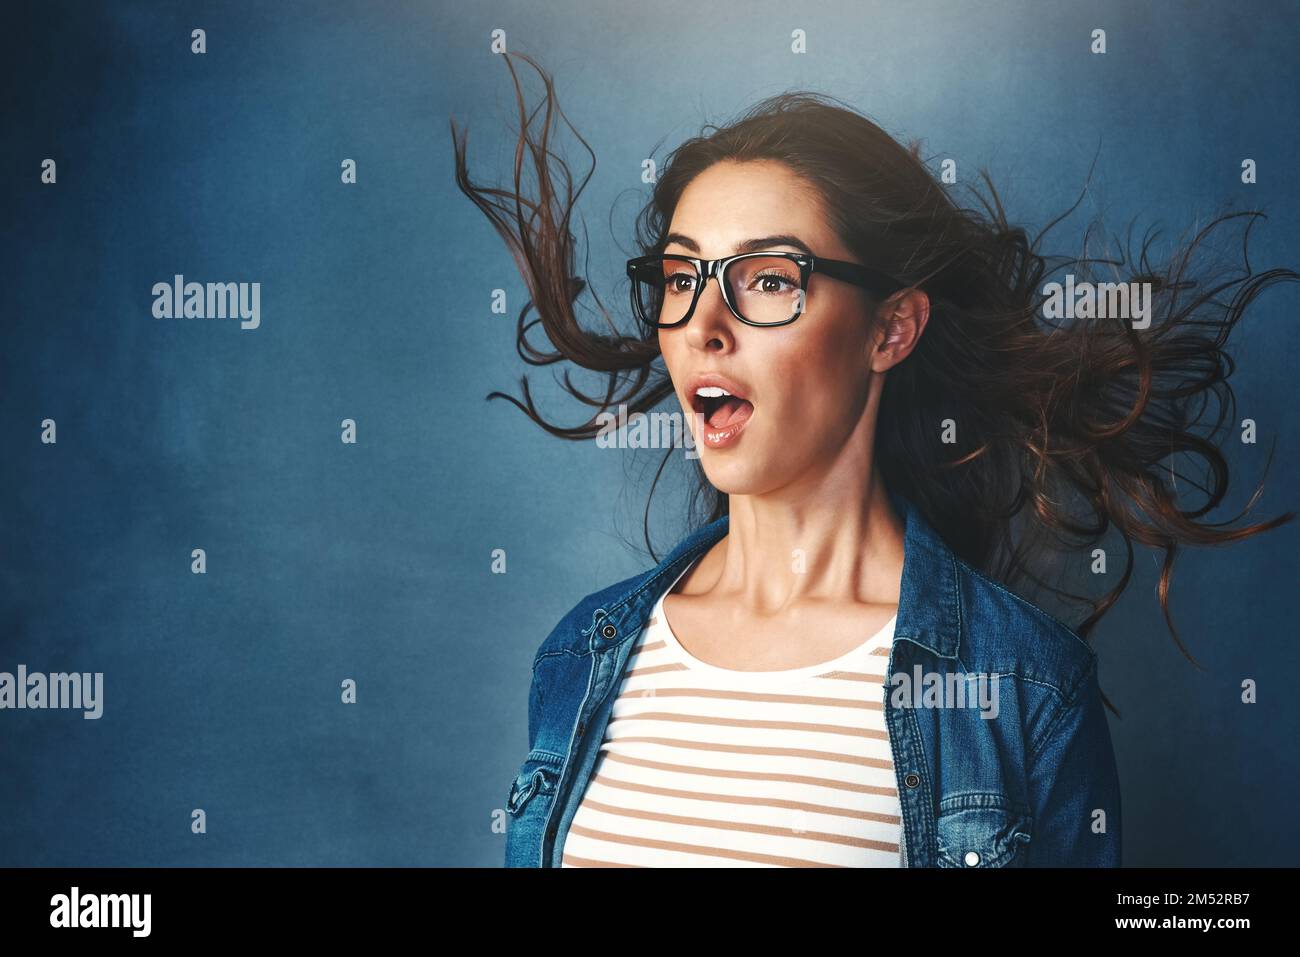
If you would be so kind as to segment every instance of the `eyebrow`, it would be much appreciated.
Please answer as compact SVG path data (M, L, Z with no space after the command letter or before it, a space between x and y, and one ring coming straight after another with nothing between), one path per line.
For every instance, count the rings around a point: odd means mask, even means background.
M776 246L791 246L809 255L815 255L810 247L796 236L789 234L778 234L769 236L745 240L736 244L732 253L737 254L766 250ZM665 238L664 249L670 244L676 243L685 247L696 254L700 251L697 243L689 237L675 232L670 232Z

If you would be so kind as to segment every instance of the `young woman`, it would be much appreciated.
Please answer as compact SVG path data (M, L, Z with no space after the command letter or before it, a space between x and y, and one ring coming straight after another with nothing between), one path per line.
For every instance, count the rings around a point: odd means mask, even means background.
M521 128L513 190L481 188L468 179L464 141L453 124L458 181L510 245L533 299L519 316L519 353L534 365L567 360L610 377L603 396L571 392L602 412L622 403L635 415L673 397L689 420L711 506L705 522L644 573L586 595L556 626L534 655L526 759L508 788L508 866L1117 866L1121 860L1121 795L1089 632L1129 582L1133 539L1165 550L1160 599L1171 632L1166 590L1177 545L1224 543L1277 526L1292 514L1232 531L1196 521L1222 500L1228 477L1222 452L1195 430L1209 394L1231 401L1225 338L1255 294L1296 272L1250 273L1203 288L1191 259L1215 221L1160 271L1149 265L1144 241L1135 272L1122 277L1125 259L1064 258L1054 270L1021 229L1008 226L995 190L980 210L960 208L918 156L848 107L820 94L785 93L679 147L668 159L639 223L641 254L627 262L634 333L589 331L577 321L571 178L551 172L552 82L529 57L546 84L547 110L537 139L519 93ZM1086 559L1113 525L1129 557L1118 583L1098 600L1067 592L1046 580L1052 554ZM1011 589L1022 580L1092 609L1073 630ZM599 415L577 428L556 427L539 416L524 380L522 410L554 435L583 440L602 431ZM1171 454L1200 454L1212 468L1208 489L1172 470ZM1060 268L1076 318L1056 323L1050 275ZM1202 508L1183 511L1173 494L1176 479L1207 492ZM1115 268L1105 279L1136 284L1083 302L1102 265ZM527 343L525 315L535 306L554 352ZM536 164L537 199L520 189L524 155Z

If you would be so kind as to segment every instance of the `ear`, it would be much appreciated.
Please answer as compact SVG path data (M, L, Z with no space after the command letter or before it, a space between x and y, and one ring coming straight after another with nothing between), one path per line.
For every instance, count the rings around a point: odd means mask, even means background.
M909 288L895 293L882 302L876 312L876 333L869 361L873 371L884 372L902 362L918 346L929 317L929 296L920 289Z

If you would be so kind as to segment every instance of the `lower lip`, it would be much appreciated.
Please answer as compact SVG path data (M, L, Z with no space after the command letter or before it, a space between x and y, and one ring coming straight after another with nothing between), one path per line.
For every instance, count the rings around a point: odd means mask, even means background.
M704 444L711 449L720 449L728 447L736 443L741 433L752 419L754 413L752 406L749 415L742 421L721 429L714 429L701 417L700 421Z

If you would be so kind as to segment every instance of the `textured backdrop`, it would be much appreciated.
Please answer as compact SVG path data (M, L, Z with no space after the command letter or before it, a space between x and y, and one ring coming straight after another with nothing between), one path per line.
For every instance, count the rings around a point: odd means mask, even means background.
M529 666L538 643L577 599L652 563L635 545L656 455L553 440L507 403L483 401L528 371L547 413L578 425L586 414L514 354L514 317L527 295L503 244L454 183L449 117L467 125L475 179L505 183L513 150L513 88L491 31L553 72L562 106L598 160L579 208L587 224L587 274L608 307L621 308L633 217L648 194L640 164L768 94L802 87L836 95L968 175L987 165L1017 222L1037 227L1073 202L1096 156L1094 181L1075 218L1188 227L1227 202L1271 213L1252 235L1252 263L1297 265L1300 12L1294 3L1103 3L1087 13L1065 3L660 3L36 3L7 5L0 37L0 323L0 671L102 673L102 716L88 721L74 710L0 710L0 865L500 864L505 793L523 755ZM1300 852L1295 792L1297 528L1287 527L1229 550L1181 555L1171 603L1183 639L1209 670L1195 671L1173 647L1154 602L1157 557L1139 552L1134 585L1096 634L1122 780L1126 864L1294 864ZM1236 480L1223 519L1244 503L1276 441L1261 518L1296 506L1298 291L1285 287L1250 311L1236 344L1238 416L1258 422L1260 443L1228 448ZM156 318L154 287L184 281L259 284L257 322ZM687 530L682 469L657 491L651 520L661 553ZM559 145L579 173L587 157L567 130ZM1242 680L1260 681L1259 704L1240 704ZM1107 30L1106 54L1089 52L1093 29ZM1257 161L1258 183L1241 183L1242 159ZM807 53L790 52L794 29L806 30ZM506 290L507 314L492 312L492 290ZM496 548L507 554L507 574L491 573Z

